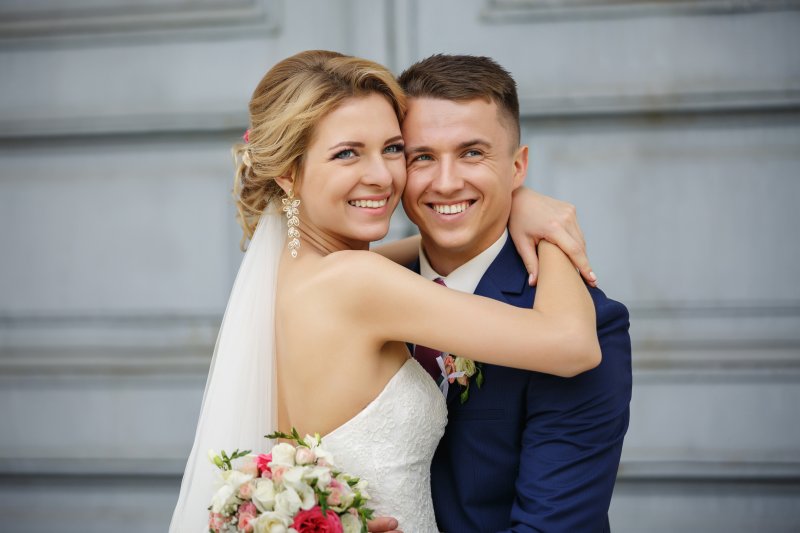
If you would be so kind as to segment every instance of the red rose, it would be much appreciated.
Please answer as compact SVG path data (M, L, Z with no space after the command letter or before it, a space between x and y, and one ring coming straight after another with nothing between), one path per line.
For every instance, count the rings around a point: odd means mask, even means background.
M342 524L337 514L329 509L324 515L319 505L308 510L299 512L295 517L292 527L300 533L310 532L329 533L343 533Z
M258 472L259 477L266 478L272 478L272 473L268 463L272 461L272 453L268 454L259 454L256 460Z

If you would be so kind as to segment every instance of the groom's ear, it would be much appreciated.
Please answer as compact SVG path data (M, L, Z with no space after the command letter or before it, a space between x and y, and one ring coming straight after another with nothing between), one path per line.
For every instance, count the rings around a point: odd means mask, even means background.
M527 145L521 145L516 151L514 155L513 166L513 176L512 180L513 186L513 190L515 190L524 184L527 173L529 149Z

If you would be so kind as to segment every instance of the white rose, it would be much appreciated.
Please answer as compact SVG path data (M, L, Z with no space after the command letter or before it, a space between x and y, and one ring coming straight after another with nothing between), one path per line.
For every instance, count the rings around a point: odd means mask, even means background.
M301 501L300 507L304 510L308 510L315 506L317 502L316 501L315 493L312 487L308 485L303 484L295 488Z
M262 513L273 510L275 502L275 496L274 485L270 479L263 478L258 480L255 490L252 495L252 500L258 510Z
M293 486L304 484L303 480L306 474L309 470L309 468L305 466L295 466L286 470L283 476L283 484L289 484Z
M294 516L298 511L303 503L300 497L292 487L288 486L283 491L278 493L275 497L275 511L285 516Z
M346 513L340 517L343 530L343 533L360 533L362 530L362 525L359 519L355 516L349 513Z
M371 497L367 491L368 484L366 480L360 479L353 488L356 491L365 499L370 499Z
M318 433L313 436L307 434L304 439L305 443L309 445L312 449L320 444L321 440L321 438L319 434Z
M316 486L322 490L325 490L330 484L332 478L330 469L327 467L312 467L306 474L306 479L316 479Z
M215 492L212 498L211 505L211 511L215 513L221 513L228 505L230 500L234 494L234 489L228 485L224 485Z
M287 443L279 443L272 448L272 461L268 464L271 466L273 465L286 466L290 467L295 465L295 448L291 445Z
M219 473L218 482L220 486L212 498L212 512L219 513L223 511L227 505L235 503L233 498L241 485L250 481L253 477L250 475L234 470L229 471L223 471Z
M455 357L455 365L456 371L460 372L464 372L467 377L470 377L475 374L476 370L476 366L473 361L465 358L459 357Z
M324 461L323 465L324 464L331 466L335 466L333 455L328 451L321 446L316 446L312 448L317 461Z
M273 512L267 512L262 514L252 523L254 528L254 533L287 533L287 529L290 523L289 519L279 513Z

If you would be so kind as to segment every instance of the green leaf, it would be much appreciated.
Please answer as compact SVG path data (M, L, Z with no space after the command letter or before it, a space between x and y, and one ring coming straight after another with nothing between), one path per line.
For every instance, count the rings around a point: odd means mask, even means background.
M330 492L319 490L317 492L319 502L323 515L327 513L328 508L328 504L327 500Z
M292 435L287 434L283 432L278 431L274 431L274 432L264 436L266 437L264 438L273 439L279 439L292 440Z
M464 388L460 394L460 403L463 404L468 400L469 396L469 382Z
M480 367L477 367L477 376L475 380L476 383L479 389L483 384L484 382L484 377L482 371Z

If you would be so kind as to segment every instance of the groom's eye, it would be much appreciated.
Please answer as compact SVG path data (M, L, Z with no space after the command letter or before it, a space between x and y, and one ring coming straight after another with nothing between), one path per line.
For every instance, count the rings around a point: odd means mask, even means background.
M411 162L422 161L427 161L432 160L431 156L426 154L420 154L422 155L418 155L411 159Z

